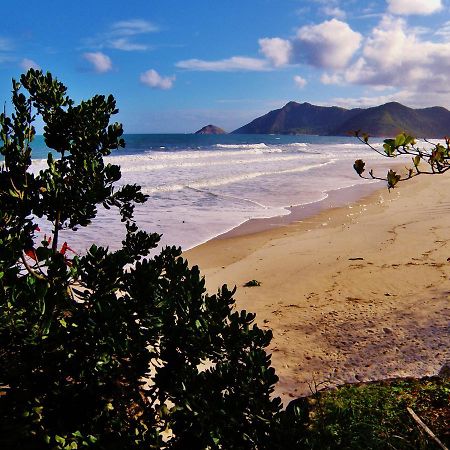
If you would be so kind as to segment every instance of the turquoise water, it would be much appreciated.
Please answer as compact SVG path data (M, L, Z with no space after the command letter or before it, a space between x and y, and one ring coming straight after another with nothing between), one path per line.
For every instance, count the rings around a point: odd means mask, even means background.
M263 143L270 145L281 145L293 143L325 144L335 144L356 143L356 138L341 136L337 137L302 135L293 136L283 135L240 135L236 134L216 135L172 134L129 134L123 136L127 147L113 151L113 155L132 155L137 154L151 150L168 151L193 150L217 150L216 144L231 145L254 144ZM33 150L32 158L37 159L46 158L49 151L45 144L43 136L36 136L31 146Z

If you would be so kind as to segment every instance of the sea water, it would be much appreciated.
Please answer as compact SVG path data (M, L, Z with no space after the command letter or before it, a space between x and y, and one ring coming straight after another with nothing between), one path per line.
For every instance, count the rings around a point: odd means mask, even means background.
M252 218L265 218L289 214L289 207L321 201L332 191L368 182L359 178L352 167L355 159L371 160L381 158L354 138L347 137L246 135L125 135L126 148L115 151L107 158L107 162L120 165L122 172L120 183L137 183L150 198L145 204L136 206L135 215L137 224L143 229L161 234L162 245L180 245L184 251L227 231ZM98 216L89 227L78 229L75 233L69 230L61 232L61 241L66 240L73 249L82 253L94 243L114 249L119 248L125 232L117 211L99 208ZM46 167L46 156L48 151L39 135L33 145L33 170L37 171ZM40 222L40 227L43 234L51 232L51 225Z

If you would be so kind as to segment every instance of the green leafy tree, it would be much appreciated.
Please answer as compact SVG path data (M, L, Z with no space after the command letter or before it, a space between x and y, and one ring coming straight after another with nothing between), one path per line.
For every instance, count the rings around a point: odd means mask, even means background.
M433 143L424 138L427 147L420 146L415 138L405 133L400 133L394 138L384 140L383 147L383 151L369 142L369 135L356 130L355 135L359 141L367 145L377 153L385 157L394 158L403 155L412 155L412 165L404 176L391 169L387 172L386 177L380 177L375 175L372 169L368 172L368 176L364 174L365 170L365 162L360 159L356 160L353 167L361 178L381 180L386 181L389 189L394 188L398 182L410 179L421 174L442 174L446 172L450 169L450 139L446 137L444 139L445 146L441 143Z
M137 185L116 186L121 174L119 166L105 163L103 158L124 144L121 125L109 122L117 110L114 98L97 95L76 105L67 95L66 87L50 75L32 69L17 82L13 81L12 98L13 114L0 114L1 152L4 158L0 170L0 449L145 448L191 449L204 448L271 448L272 436L279 436L280 401L271 397L277 378L265 351L272 334L255 326L253 314L235 311L232 291L223 286L216 295L208 295L197 266L190 268L177 247L166 247L154 258L148 253L157 246L160 236L139 230L133 220L134 205L147 200ZM69 260L58 236L61 230L88 226L100 206L118 208L125 229L122 247L115 252L93 245L86 254ZM32 142L35 135L33 123L37 115L43 119L45 143L57 156L48 155L47 167L38 173L32 171ZM51 228L51 240L38 238L36 219Z

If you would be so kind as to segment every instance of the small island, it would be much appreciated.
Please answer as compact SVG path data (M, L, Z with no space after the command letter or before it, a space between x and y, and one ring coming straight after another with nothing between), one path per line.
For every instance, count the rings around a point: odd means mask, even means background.
M199 134L214 135L226 134L226 133L223 129L211 124L210 124L206 126L195 132L195 134Z

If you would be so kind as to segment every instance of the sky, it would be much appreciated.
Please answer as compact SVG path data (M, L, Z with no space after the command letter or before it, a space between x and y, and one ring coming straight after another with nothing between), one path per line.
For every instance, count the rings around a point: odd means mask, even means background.
M99 94L114 94L120 111L116 119L122 122L126 133L189 133L211 123L230 131L271 110L279 108L289 101L306 102L325 106L368 107L395 100L412 107L444 106L450 109L450 0L309 0L127 0L79 0L75 1L31 0L24 2L9 0L2 3L2 26L0 30L0 100L9 107L12 80L31 67L49 71L69 87L69 95L77 101Z

